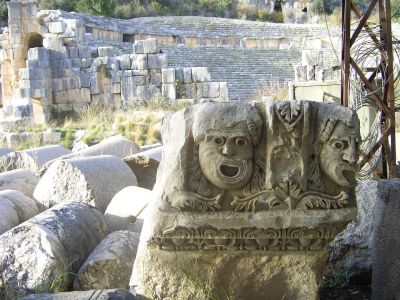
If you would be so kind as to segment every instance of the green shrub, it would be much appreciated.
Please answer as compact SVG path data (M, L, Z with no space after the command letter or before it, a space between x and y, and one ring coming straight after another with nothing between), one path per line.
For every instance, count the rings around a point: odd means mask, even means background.
M76 4L77 0L39 0L38 7L39 5L39 9L43 9L54 10L58 9L66 11L74 11L75 9Z
M110 17L114 16L114 12L116 8L117 4L116 0L78 0L76 4L76 9L81 12L84 12L89 14L98 15L109 17Z
M7 21L8 19L8 11L7 6L5 2L6 1L1 1L0 4L0 21Z

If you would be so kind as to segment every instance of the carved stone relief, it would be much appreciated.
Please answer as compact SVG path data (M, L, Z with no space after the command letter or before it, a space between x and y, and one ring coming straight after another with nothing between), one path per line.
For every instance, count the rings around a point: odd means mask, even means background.
M354 189L359 151L359 123L355 113L349 109L332 104L301 101L288 101L253 105L242 103L210 103L193 106L171 117L163 134L165 150L155 190L159 198L156 205L154 223L149 237L152 245L164 250L319 250L340 231L351 219L355 212ZM305 217L297 212L309 210L310 216L321 221L300 227L297 219ZM281 225L278 217L274 215L274 211L287 211L291 221ZM267 222L253 223L252 218L258 214L277 221L271 225ZM227 222L201 224L200 220L206 220L212 213ZM232 216L246 216L247 221L238 226L229 221ZM175 216L184 216L190 221L180 224ZM318 215L321 210L328 210L328 214ZM338 218L335 211L342 212L348 210Z

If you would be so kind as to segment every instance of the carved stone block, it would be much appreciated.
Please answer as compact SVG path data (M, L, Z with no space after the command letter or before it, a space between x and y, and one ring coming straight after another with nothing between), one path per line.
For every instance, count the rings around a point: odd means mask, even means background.
M164 123L162 134L164 143L163 154L154 191L156 197L150 218L146 220L131 283L137 291L151 298L155 296L149 292L149 278L163 269L153 266L156 257L162 257L168 260L176 256L176 251L186 251L178 260L191 266L196 261L197 253L211 253L210 264L215 265L224 252L236 258L242 256L257 260L264 256L279 255L285 259L298 261L297 253L304 253L304 262L317 255L317 262L322 264L325 246L356 216L356 204L354 194L355 178L359 153L359 122L355 113L351 110L334 104L303 101L286 101L252 105L245 103L208 103L191 106L170 116ZM299 293L300 286L293 283L287 293L307 299L315 298L316 289L310 288L308 295ZM237 264L231 267L233 274L239 272L242 281L250 280L250 274L245 275ZM263 299L267 290L260 286L252 299ZM283 278L286 271L278 263L275 270ZM307 279L317 282L320 275L317 271ZM195 270L203 273L204 263ZM179 297L172 291L167 296L174 298ZM164 283L170 279L165 275Z

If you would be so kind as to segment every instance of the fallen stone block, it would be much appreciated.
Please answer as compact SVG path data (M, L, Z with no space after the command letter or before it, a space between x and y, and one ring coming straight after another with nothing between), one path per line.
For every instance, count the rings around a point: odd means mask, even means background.
M103 214L114 195L125 187L137 185L137 180L135 175L127 165L120 159L114 156L108 155L101 155L103 156L85 157L59 160L52 163L39 182L34 192L34 198L39 202L46 207L50 207L59 203L64 202L78 201L88 203L97 207Z
M21 192L29 197L33 197L33 192L39 180L38 178L32 171L23 169L17 169L10 171L0 173L0 191L7 190L16 190Z
M12 190L5 190L0 192L0 235L6 231L31 218L40 213L37 206L35 201L22 193L18 191Z
M82 157L87 157L103 155L110 155L115 156L122 159L127 156L140 152L140 147L135 143L120 135L116 135L105 139L99 143L90 147L87 147L81 150L73 152L67 155L57 158L60 159L66 159ZM42 176L48 168L55 160L47 162L40 171L40 173Z
M26 169L30 170L35 173L38 173L41 168L49 161L54 159L71 153L71 151L59 145L51 145L25 150L12 152L0 158L0 171L4 172L16 169Z
M140 233L144 220L142 214L151 200L152 198L152 194L151 190L146 189L134 186L130 186L123 189L114 196L107 208L105 212L106 221L110 232L121 230L127 230Z
M139 238L140 234L128 231L117 231L108 235L93 251L83 264L76 276L74 283L74 290L106 289L119 288L129 288L129 281L139 242Z
M21 300L92 300L96 299L101 300L136 300L137 298L132 294L128 291L123 289L112 289L110 290L99 290L79 291L69 292L50 294L35 294L31 295L21 298Z
M0 287L0 299L7 293L7 297L14 298L37 292L66 291L72 283L73 278L71 274L77 272L84 261L87 257L106 235L107 229L104 217L96 208L83 203L76 202L59 205L42 213L12 229L0 236L0 266L2 283Z

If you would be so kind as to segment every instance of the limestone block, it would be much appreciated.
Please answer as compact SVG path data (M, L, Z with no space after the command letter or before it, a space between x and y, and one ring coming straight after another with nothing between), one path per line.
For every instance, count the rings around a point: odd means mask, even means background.
M93 54L95 51L92 47L88 46L80 46L78 47L79 57L83 59L84 58L93 58Z
M146 54L155 54L159 53L158 42L158 40L154 38L150 38L143 41L143 53Z
M116 157L109 155L100 155L100 156L77 158L56 161L52 163L39 182L34 192L34 198L44 206L49 207L62 202L78 201L88 203L96 207L104 213L113 196L124 187L138 184L135 176L128 166L121 160Z
M302 50L302 65L305 66L314 66L321 65L323 64L322 57L322 52L319 50Z
M148 54L148 69L162 69L167 67L167 58L166 54Z
M147 60L147 54L136 54L132 56L131 62L131 66L132 70L146 70L148 69Z
M359 183L356 190L358 213L355 219L347 226L346 230L339 234L331 244L327 247L328 256L326 268L326 273L332 277L345 275L347 281L357 284L359 280L370 276L372 268L372 258L371 254L373 246L372 242L375 229L374 213L378 202L383 201L384 197L382 197L379 182L368 180Z
M113 83L112 86L112 92L115 94L120 94L121 92L121 84L119 83Z
M59 36L45 36L43 40L43 47L46 48L52 49L56 48L61 47L64 45L64 41L63 37Z
M175 68L175 79L177 83L182 83L180 84L184 83L184 73L183 68Z
M61 142L61 132L44 132L43 131L42 136L43 143L48 144L56 144Z
M70 64L72 68L80 68L82 65L82 59L78 58L74 58L70 60Z
M197 90L196 83L189 83L181 85L181 89L183 89L183 96L188 99L193 99L197 98Z
M41 80L46 79L44 76L44 71L41 69L35 69L21 68L19 71L19 76L21 79L30 80Z
M325 248L347 225L356 216L355 177L359 152L357 144L360 139L358 118L354 111L335 104L306 101L274 101L260 104L214 102L190 106L164 119L162 128L163 158L158 169L157 180L153 190L154 198L149 207L150 214L145 220L130 284L138 294L151 299L209 299L212 291L221 298L228 289L233 299L281 299L285 297L296 299L314 299L318 297L318 288L325 259ZM188 288L176 289L177 282ZM196 283L191 280L192 276L197 276Z
M40 47L35 47L37 48L31 48L28 50L28 54L27 59L30 60L48 61L49 59L49 53L48 49Z
M116 49L113 47L109 46L106 46L102 47L98 47L98 54L100 57L104 57L115 56L117 53Z
M157 70L150 70L149 75L150 78L149 79L150 84L161 87L162 79L161 71Z
M32 139L36 137L35 133L29 132L24 132L19 134L11 132L7 133L6 132L5 140L6 138L7 145L12 146L17 145L20 143L26 142L27 140ZM14 110L16 109L14 106Z
M229 101L229 93L228 89L227 82L220 82L220 87L219 85L220 92L220 96L219 94L220 100L221 101Z
M35 294L31 295L21 298L21 300L86 300L90 299L109 300L138 300L135 296L128 291L123 289L112 289L110 290L99 290L79 291L45 294Z
M50 33L60 34L65 32L67 26L63 21L59 21L57 22L51 22L47 23L48 27Z
M228 290L231 299L237 300L282 299L318 299L319 282L322 278L324 258L316 252L282 254L282 252L278 252L267 255L229 252L222 254L207 252L195 252L190 255L183 255L165 251L156 250L147 257L153 261L140 262L147 266L141 270L134 268L130 285L135 288L136 293L152 299L210 299L214 297L225 299ZM143 291L143 284L137 285L136 279L140 276L154 288ZM135 263L136 267L141 249L140 244ZM186 288L176 288L176 286L183 286Z
M372 295L371 299L397 299L400 295L400 284L398 280L400 273L400 267L398 251L400 245L400 241L397 229L399 225L400 209L399 201L400 187L400 180L380 181L374 184L377 188L377 199L373 212L373 217L372 254Z
M196 84L197 86L197 97L200 98L218 98L220 95L219 89L220 83L218 82L207 82L205 83L200 83Z
M211 79L210 73L209 73L207 68L205 67L193 67L192 69L191 67L192 73L192 78L193 82L199 82L210 81Z
M117 288L129 288L129 281L139 242L139 234L127 231L116 231L108 235L94 250L86 260L79 270L74 282L74 290L106 289Z
M150 155L145 153L143 154L141 153L126 157L124 160L135 174L137 174L138 186L141 187L146 188L151 190L155 184L158 166L160 161L161 160L157 159L161 157L161 148L156 150L148 150L152 153Z
M128 54L124 54L126 55L121 55L117 57L118 61L119 61L119 65L121 69L122 70L126 70L131 69L131 62L130 55Z
M94 61L94 58L82 58L81 65L82 68L90 68L92 65Z
M172 84L176 83L175 70L174 68L170 68L166 69L162 69L162 83L165 84Z
M105 211L106 222L110 232L121 230L126 230L140 234L144 221L143 216L144 216L143 212L153 198L152 190L134 186L127 187L120 191L115 195Z
M116 135L103 140L99 143L81 151L74 152L60 158L65 159L83 157L87 157L103 155L110 155L115 156L122 159L127 156L129 156L137 153L140 151L140 147L135 143L120 135Z
M40 88L42 89L36 89L33 88L29 89L29 97L34 98L45 98L46 96L46 89Z
M47 146L12 152L0 158L0 169L2 172L17 169L28 169L34 173L38 173L39 169L44 166L45 163L54 159L71 153L71 151L59 145L51 145Z
M78 272L80 266L91 252L107 234L107 228L103 215L95 208L83 203L75 202L59 205L36 216L0 236L0 265L2 272L2 286L0 294L6 292L8 297L13 298L32 293L38 290L49 292L51 286L57 291L66 291L72 282L72 276L67 276L67 274ZM4 286L7 286L7 291L4 291Z
M39 212L37 205L35 201L22 193L18 191L12 190L4 190L0 192L0 235L8 230L29 219L40 213Z
M9 171L0 173L0 191L7 190L16 190L23 193L29 197L33 197L33 192L39 180L35 174L28 170L20 169Z
M5 198L0 197L0 235L12 228L13 228L19 224L19 219L14 205L12 202Z
M172 101L176 100L176 84L162 84L162 96L164 100L168 101Z
M146 85L142 86L139 86L137 89L137 94L138 100L144 101L155 100L160 99L161 95L161 91L160 88L154 85Z
M295 66L295 81L307 81L307 66L301 66L297 65L299 66Z
M135 54L143 54L144 52L144 45L143 40L138 40L140 41L135 41L135 43L133 45L133 50Z
M77 47L67 47L68 51L68 57L71 58L79 58L79 48Z

